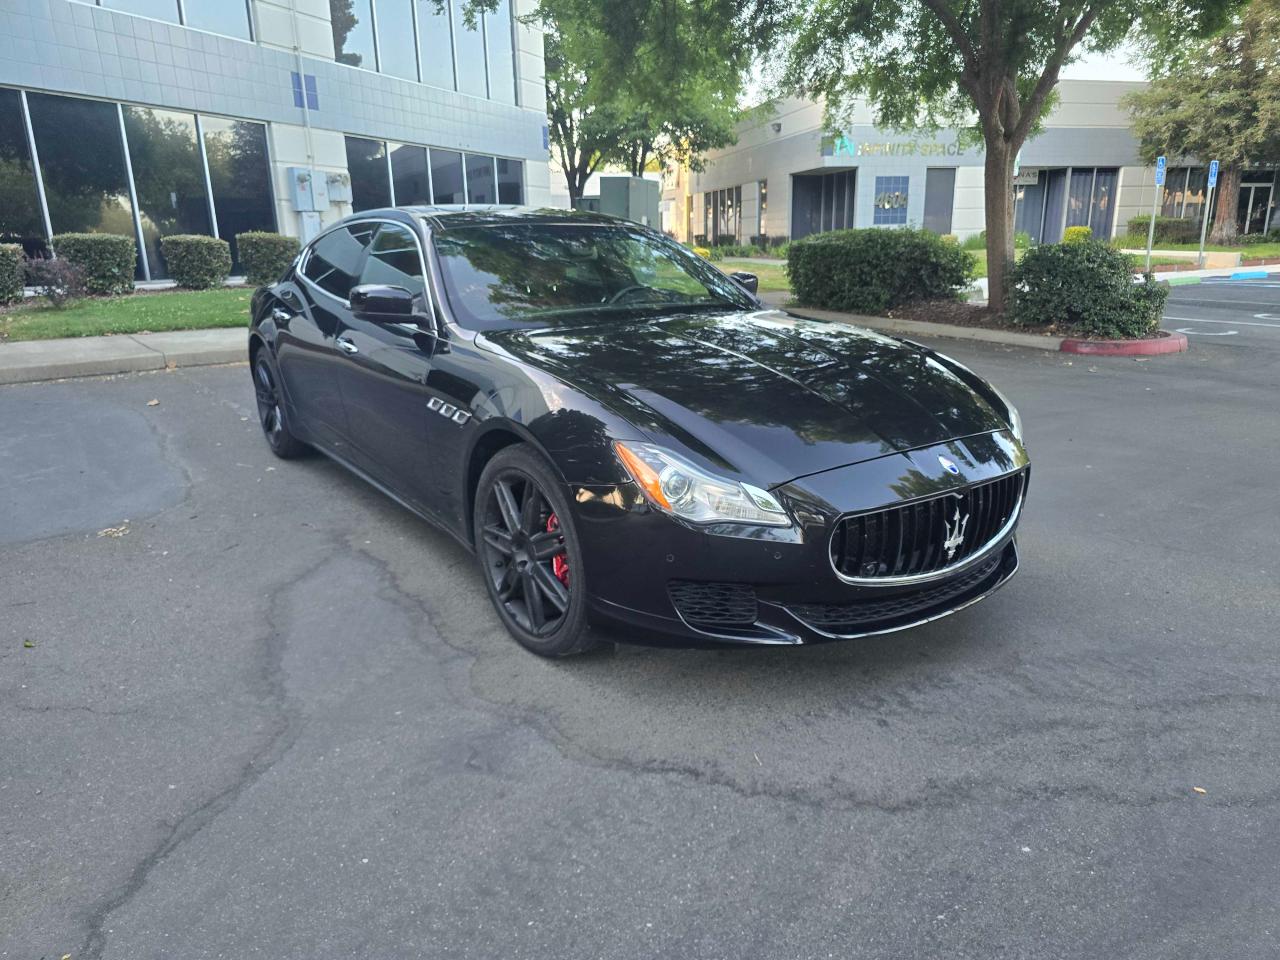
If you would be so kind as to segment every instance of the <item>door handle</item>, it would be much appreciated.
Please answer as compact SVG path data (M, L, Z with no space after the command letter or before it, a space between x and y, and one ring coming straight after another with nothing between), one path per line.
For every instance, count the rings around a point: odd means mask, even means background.
M291 320L294 315L280 307L275 307L272 311L272 318L276 323L286 324Z
M349 355L355 354L359 352L359 348L352 341L345 337L339 337L336 342L339 348Z

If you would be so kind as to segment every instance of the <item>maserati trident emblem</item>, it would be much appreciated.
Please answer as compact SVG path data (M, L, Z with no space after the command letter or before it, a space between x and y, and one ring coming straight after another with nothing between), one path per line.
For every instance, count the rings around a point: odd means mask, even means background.
M962 519L959 506L957 504L952 522L947 522L944 515L944 526L947 537L943 545L946 552L947 561L950 562L959 548L963 544L969 515L965 514Z
M939 462L944 469L953 475L958 475L960 470L956 463L946 456L940 455L938 457Z

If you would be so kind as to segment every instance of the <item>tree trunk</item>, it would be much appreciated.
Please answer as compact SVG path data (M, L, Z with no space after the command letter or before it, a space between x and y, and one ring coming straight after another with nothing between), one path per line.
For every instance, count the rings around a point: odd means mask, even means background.
M1238 233L1237 222L1240 187L1242 172L1238 164L1221 167L1218 183L1216 188L1214 221L1210 233L1209 242L1217 244L1234 244Z
M1014 258L1012 171L1014 153L1000 133L988 132L985 137L986 151L984 166L985 214L989 309L998 314L1004 312L1007 274Z

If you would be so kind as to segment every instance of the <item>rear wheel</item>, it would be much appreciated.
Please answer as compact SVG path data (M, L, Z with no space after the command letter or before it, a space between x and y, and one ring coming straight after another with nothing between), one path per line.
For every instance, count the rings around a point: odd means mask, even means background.
M253 376L259 421L268 445L277 456L286 459L297 457L306 450L306 445L296 438L290 429L276 371L265 348L257 350L253 364Z
M519 643L538 655L553 657L584 652L596 644L587 625L585 586L580 547L567 499L550 467L529 446L517 445L503 449L486 465L477 487L473 521L477 553L487 589L502 622Z

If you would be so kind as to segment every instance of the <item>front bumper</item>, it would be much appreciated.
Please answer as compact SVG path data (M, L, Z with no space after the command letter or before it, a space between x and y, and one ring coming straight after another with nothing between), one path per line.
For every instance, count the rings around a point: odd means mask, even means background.
M833 470L776 488L799 523L794 530L762 528L727 537L684 525L651 508L634 485L575 489L576 519L585 559L583 574L593 619L621 639L697 646L807 644L888 633L929 622L973 604L1003 586L1017 571L1016 522L961 569L911 584L859 584L842 581L831 564L830 531L837 518L853 512L946 493L1027 468L1026 455L1014 441L994 443L990 435ZM940 454L962 466L959 476L946 472L939 465Z

